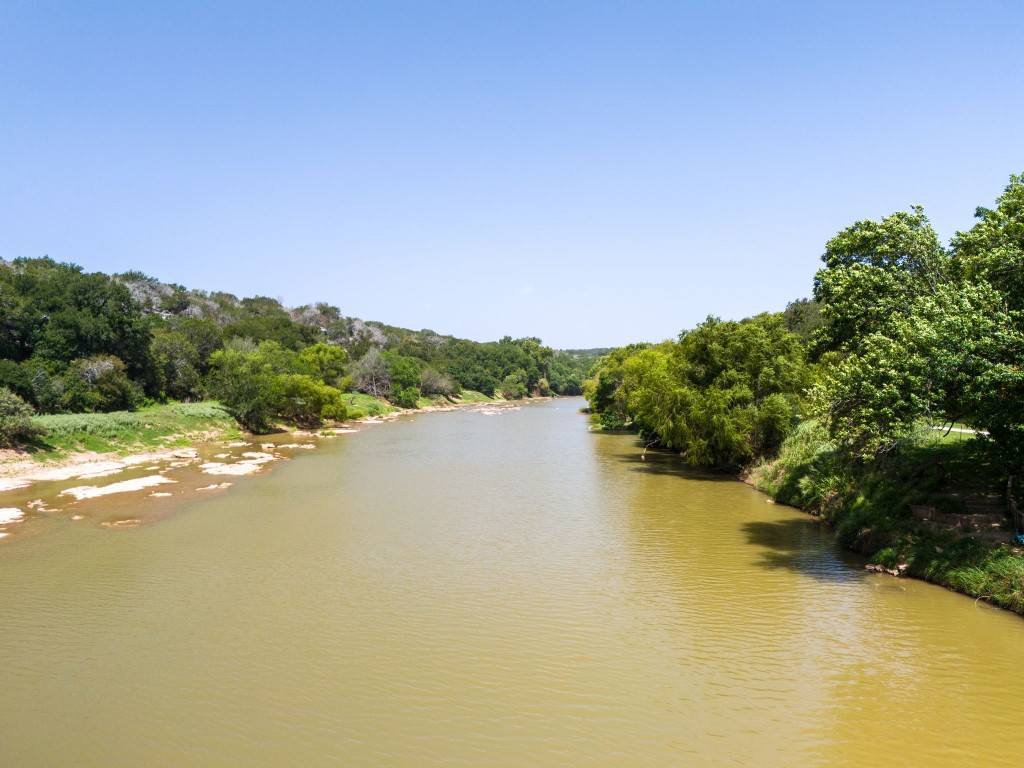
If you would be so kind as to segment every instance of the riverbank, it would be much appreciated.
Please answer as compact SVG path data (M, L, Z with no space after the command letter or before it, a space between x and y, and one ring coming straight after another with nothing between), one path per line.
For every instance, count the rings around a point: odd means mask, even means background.
M742 479L775 500L819 517L832 527L840 545L869 558L869 568L894 575L918 578L1024 615L1024 549L1014 543L1015 529L1006 512L1006 480L989 460L987 443L969 434L951 440L925 436L882 462L868 465L846 464L836 455L823 432L812 422L804 422L785 442L778 458L753 466Z
M116 457L139 456L219 441L257 437L243 429L224 407L213 401L192 403L174 403L152 406L136 410L99 413L46 415L33 417L33 424L41 428L45 435L30 444L17 449L0 449L0 479L31 475L43 469L63 468ZM329 432L346 422L396 418L401 415L441 410L488 402L504 402L475 392L467 392L464 399L439 401L423 398L416 409L402 409L369 395L349 393L344 396L349 416L342 422L327 422L317 429ZM310 433L308 427L277 420L272 432Z
M158 498L230 487L231 482L187 481L178 475L188 466L199 470L199 475L236 476L256 474L270 463L293 456L296 449L317 447L319 440L359 431L360 426L378 424L417 414L476 407L489 414L491 409L517 407L507 402L472 395L465 401L425 402L416 409L399 409L365 395L353 396L358 418L323 425L314 430L280 422L272 433L260 435L244 432L218 403L167 404L129 412L49 416L40 417L50 434L24 450L0 450L0 540L25 529L26 521L64 511L82 520L77 502L116 494L149 491L148 496ZM104 525L122 527L141 524L149 515L158 520L158 510L100 522ZM172 491L154 486L177 482Z

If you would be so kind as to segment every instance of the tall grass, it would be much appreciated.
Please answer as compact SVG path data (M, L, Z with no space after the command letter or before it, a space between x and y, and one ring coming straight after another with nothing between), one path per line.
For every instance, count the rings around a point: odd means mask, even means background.
M52 458L71 451L126 452L141 449L184 445L196 440L226 438L240 435L236 422L220 404L212 402L195 403L171 403L129 412L125 411L105 413L47 415L34 417L33 422L45 430L45 434L35 445L35 452L40 459Z
M67 414L46 415L35 417L32 421L45 429L48 439L59 439L79 435L92 435L112 439L125 437L142 429L144 422L137 412L113 412L111 413Z

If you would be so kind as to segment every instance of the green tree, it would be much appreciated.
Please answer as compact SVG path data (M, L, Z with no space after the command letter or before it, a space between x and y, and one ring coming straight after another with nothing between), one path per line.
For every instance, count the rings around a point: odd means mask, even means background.
M210 358L214 352L224 347L224 343L220 330L214 322L204 318L189 317L181 319L175 318L172 322L170 328L187 338L198 354L198 364L197 369L204 374L208 371Z
M418 406L419 390L415 387L395 388L393 385L389 397L391 402L403 408L414 408Z
M261 433L270 430L272 417L278 411L283 398L282 382L269 361L254 350L248 351L231 345L214 353L211 358L211 392L244 427L255 433Z
M142 403L143 395L141 386L129 379L125 364L117 357L110 355L97 355L72 361L62 377L63 387L60 403L63 410L74 412L107 412L119 410L132 410Z
M625 425L630 419L625 407L625 394L620 392L625 374L624 364L627 359L651 346L647 344L634 344L625 347L613 349L594 365L593 376L583 384L583 393L588 401L591 412L600 416L606 427L616 427Z
M139 307L124 284L100 273L85 273L78 266L56 262L48 258L22 259L0 266L0 350L4 358L21 361L33 358L64 365L75 359L101 355L113 355L124 363L129 376L143 378L149 367L149 330Z
M0 445L8 447L27 442L45 434L45 430L31 422L34 410L27 403L6 387L0 387Z
M418 397L421 369L421 363L414 358L404 356L392 351L382 352L382 357L386 360L390 379L389 397L402 390L415 389Z
M278 378L281 394L281 399L278 406L278 413L285 419L307 426L315 426L325 418L343 421L347 414L340 391L310 376L302 374L282 374Z
M164 328L159 328L154 331L150 352L157 381L156 389L171 398L182 400L199 399L204 394L202 378L199 371L201 364L200 355L186 334Z
M446 397L452 397L456 392L456 387L450 379L435 369L429 366L424 368L420 375L419 390L420 394L427 397L438 395Z
M802 391L808 379L803 350L798 337L787 331L781 316L765 314L740 322L724 322L712 316L692 331L682 333L677 343L666 342L658 346L616 350L597 365L595 377L584 386L592 408L607 426L630 422L652 443L683 452L691 463L734 469L752 459L775 452L800 415Z
M815 276L814 297L821 305L821 314L825 322L815 333L814 349L817 354L833 350L850 351L871 334L883 328L894 315L905 315L918 296L933 291L947 279L950 273L948 257L922 209L915 206L908 212L897 212L877 222L860 221L839 233L827 243L822 259L826 266Z
M866 459L893 450L924 420L935 423L962 419L990 433L1010 466L1021 463L1024 420L1024 379L1019 362L1024 352L1024 335L1019 313L1024 297L1018 266L1024 266L1024 182L1015 175L993 209L978 208L979 224L954 238L951 257L941 249L919 208L911 214L895 214L879 223L862 222L840 233L826 248L826 269L819 272L817 290L828 325L817 336L822 348L839 350L829 366L822 366L817 384L812 389L813 409L839 446Z
M783 318L787 330L797 335L805 345L809 344L815 332L825 323L821 315L821 303L814 299L803 298L790 302L783 312Z
M512 400L525 398L528 392L527 387L528 374L520 368L504 377L500 386L500 394L506 399Z
M341 346L322 343L317 343L301 350L297 357L297 362L302 371L328 384L334 384L344 377L347 354Z
M975 282L983 279L1001 293L1011 310L1017 312L1024 310L1024 175L1011 175L1010 182L992 209L980 207L975 210L978 223L967 232L958 232L952 241L953 260L959 273L965 280Z

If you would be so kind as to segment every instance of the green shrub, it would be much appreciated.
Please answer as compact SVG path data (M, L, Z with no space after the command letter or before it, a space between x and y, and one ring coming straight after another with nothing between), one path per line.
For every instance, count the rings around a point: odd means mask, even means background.
M114 355L97 355L91 357L72 360L62 378L65 387L59 402L62 410L73 412L106 412L135 409L143 402L142 386L128 378L125 364Z
M526 380L526 372L520 369L506 376L499 387L500 393L505 399L520 399L526 397L527 393Z
M6 387L0 387L0 445L7 447L17 444L26 442L44 434L45 430L41 426L33 422L34 410L23 399Z
M341 392L309 376L302 374L285 374L279 377L282 396L278 412L284 418L309 426L318 425L325 413L332 414L341 414L340 418L344 419L345 410ZM328 418L339 418L329 414Z
M419 397L419 391L417 387L408 387L392 391L390 399L394 404L404 408L417 408Z

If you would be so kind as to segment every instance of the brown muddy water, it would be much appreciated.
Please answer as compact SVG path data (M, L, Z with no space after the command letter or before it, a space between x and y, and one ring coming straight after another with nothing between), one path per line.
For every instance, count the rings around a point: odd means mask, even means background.
M7 766L571 766L1019 766L1024 760L1024 621L931 585L863 572L862 562L838 552L817 522L725 477L688 470L673 456L642 454L633 437L589 433L575 399L511 408L477 408L408 418L315 442L315 449L212 446L177 467L149 465L102 477L54 481L0 494L0 506L23 508L27 515L0 544L0 765ZM161 469L175 482L81 501L60 490L148 476ZM203 475L202 463L234 461L243 452L281 454L295 458L265 464L255 476Z

